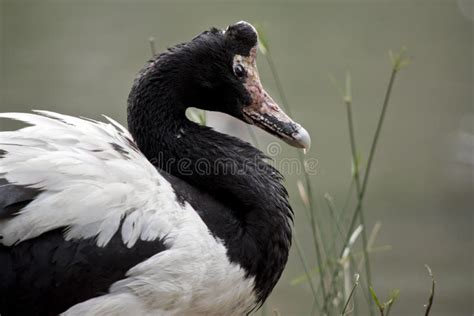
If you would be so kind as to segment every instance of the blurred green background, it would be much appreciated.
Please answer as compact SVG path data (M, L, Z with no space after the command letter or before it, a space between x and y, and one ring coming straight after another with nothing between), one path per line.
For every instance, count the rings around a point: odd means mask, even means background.
M390 72L388 50L406 46L413 63L401 71L395 86L368 187L366 208L369 230L378 219L383 225L376 245L392 245L392 250L372 255L374 287L383 297L391 288L400 288L401 296L393 310L392 315L422 315L431 284L423 265L430 264L437 279L437 291L432 315L471 315L473 311L473 178L474 174L473 53L473 0L458 0L365 1L361 0L323 1L42 1L0 0L0 111L27 111L31 109L44 109L97 119L104 114L126 123L126 99L134 76L150 56L148 37L155 37L158 50L186 41L211 26L222 27L240 20L261 24L270 43L274 59L293 110L293 117L309 130L314 144L308 156L318 159L318 173L311 178L318 194L330 192L338 206L343 203L351 175L351 162L344 105L327 74L332 74L343 82L346 70L352 73L355 123L362 159L366 158ZM287 269L267 305L269 310L276 309L283 315L308 315L311 307L311 292L306 284L291 286L289 282L303 272L296 254L292 253ZM287 174L287 181L296 215L296 229L310 260L314 264L310 235L295 184L297 175ZM248 132L243 123L212 113L208 123L220 130L248 139ZM278 95L267 64L261 56L259 66L262 80L268 91L278 100ZM262 148L274 139L256 130ZM284 157L295 157L295 151L282 144ZM17 126L1 120L0 130Z

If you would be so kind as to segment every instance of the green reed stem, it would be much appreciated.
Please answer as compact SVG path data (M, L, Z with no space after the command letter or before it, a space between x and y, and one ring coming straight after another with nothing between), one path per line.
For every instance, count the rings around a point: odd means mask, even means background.
M313 283L311 277L310 271L300 243L298 237L297 239L296 231L295 229L294 234L294 240L298 255L303 266L303 268L308 279L308 282L310 286L310 288L312 292L315 303L318 307L319 310L320 308L320 304L318 300L317 299L317 293L316 288Z
M428 303L426 304L425 315L425 316L429 316L433 304L435 292L435 284L436 284L431 268L427 265L425 265L426 269L427 269L432 282L431 287L430 295L428 299Z
M357 205L352 217L346 237L344 240L343 246L339 256L341 257L346 246L347 246L353 230L354 230L356 223L362 208L362 202L364 198L367 186L371 168L374 156L381 130L384 120L386 113L387 108L390 98L392 90L397 74L400 69L401 62L397 64L393 64L392 70L390 78L385 95L380 116L378 121L377 126L371 146L367 164L361 188L360 189L360 194L358 194L358 200ZM328 304L327 299L329 298L324 296L324 304ZM337 275L337 268L333 272L333 276Z
M325 197L326 202L331 215L332 219L335 224L339 237L343 238L344 234L342 228L339 223L340 221L340 217L336 217L336 207L333 202L332 198L327 194ZM357 270L357 265L352 252L349 252L349 257L350 263L352 267ZM370 294L370 292L368 297L364 291L364 296L367 302L369 303L370 299L369 300ZM333 241L333 245L332 243L331 249L335 249L335 241L336 239L334 235ZM364 280L361 281L364 282Z
M398 70L394 68L391 74L387 90L385 96L382 109L374 136L371 146L367 164L361 188L360 189L360 194L358 194L358 202L349 227L349 230L346 236L346 242L343 244L347 244L353 229L355 228L357 218L362 208L362 202L365 195L372 164L374 156L381 130L384 120L391 93L396 76Z
M359 215L359 220L364 228L362 232L363 251L367 285L372 286L371 270L368 250L367 235L367 227L365 222L365 218L362 206L363 202L363 195L361 195L361 186L359 174L359 163L357 155L357 148L356 144L354 127L352 111L352 100L350 90L350 84L346 85L348 90L346 99L345 100L348 124L349 134L354 170L353 175L355 180L358 202L361 205ZM374 316L374 304L372 300L369 300L369 311L371 316ZM370 291L368 287L367 290L370 297ZM350 79L347 80L350 82Z
M358 285L359 276L357 274L355 278L356 279L352 288L350 292L349 296L346 301L342 311L341 314L341 316L342 316L346 315L346 311L353 296Z

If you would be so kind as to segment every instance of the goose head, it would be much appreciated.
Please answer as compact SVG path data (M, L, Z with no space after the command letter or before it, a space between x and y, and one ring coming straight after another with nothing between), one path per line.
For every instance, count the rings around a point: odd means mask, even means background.
M276 136L292 146L300 148L310 148L310 137L307 131L299 124L288 117L281 108L264 89L260 80L256 62L258 45L258 35L256 30L251 24L242 21L229 26L223 31L214 28L197 36L188 43L179 45L169 50L164 57L159 58L167 61L159 66L162 76L169 76L176 91L172 98L180 99L181 108L194 107L209 111L223 112L249 124L255 125L269 133Z

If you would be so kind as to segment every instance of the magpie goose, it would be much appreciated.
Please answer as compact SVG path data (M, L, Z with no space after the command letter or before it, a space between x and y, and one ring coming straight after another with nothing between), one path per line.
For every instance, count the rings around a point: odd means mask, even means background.
M281 174L266 161L265 155L248 143L186 120L185 110L189 107L222 112L263 129L296 147L307 148L310 143L308 132L284 113L262 87L256 67L258 34L250 23L238 22L223 31L213 28L152 58L136 77L128 99L128 130L108 117L102 122L43 111L32 113L2 113L0 117L22 121L30 126L14 131L0 132L0 315L179 315L245 315L259 307L269 295L280 277L286 263L291 242L292 212Z

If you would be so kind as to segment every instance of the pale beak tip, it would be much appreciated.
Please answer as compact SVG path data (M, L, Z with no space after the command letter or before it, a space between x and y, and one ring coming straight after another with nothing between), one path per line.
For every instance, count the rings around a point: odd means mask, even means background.
M308 132L302 127L300 127L297 132L293 135L295 141L298 146L298 147L303 148L307 150L309 150L311 145L311 138Z

